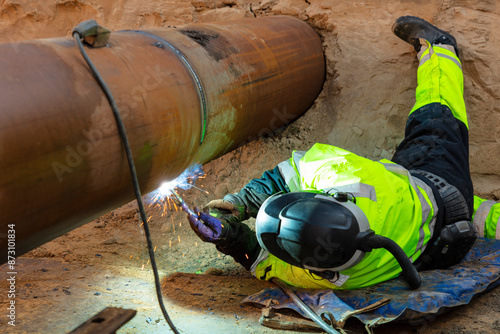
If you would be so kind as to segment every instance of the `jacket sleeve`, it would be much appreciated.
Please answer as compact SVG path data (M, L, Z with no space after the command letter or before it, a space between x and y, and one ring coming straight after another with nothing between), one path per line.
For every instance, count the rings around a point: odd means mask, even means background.
M252 180L236 194L228 194L223 198L235 204L246 206L248 215L255 218L261 205L270 196L280 192L290 192L290 191L280 171L279 167L264 172L261 178Z
M257 240L255 232L250 229L250 227L245 224L239 223L235 223L224 221L223 224L226 225L224 233L219 241L215 242L216 248L221 252L234 258L234 260L240 264L248 270L256 260L260 252L261 248Z

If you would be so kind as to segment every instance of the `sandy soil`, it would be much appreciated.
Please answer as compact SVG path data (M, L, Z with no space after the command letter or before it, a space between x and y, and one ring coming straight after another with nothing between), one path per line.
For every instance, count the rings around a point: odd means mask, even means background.
M454 33L460 43L465 77L465 96L469 114L471 141L471 169L477 193L495 199L500 197L500 165L494 152L498 152L500 116L497 100L500 68L498 32L500 27L499 12L495 1L450 0L427 2L422 1L370 0L366 1L234 0L213 1L89 0L1 0L0 5L0 42L65 35L80 21L93 17L112 29L157 27L198 22L278 14L293 15L306 21L322 35L328 67L328 76L323 91L311 109L298 121L270 137L259 139L203 166L207 176L196 184L209 193L194 189L181 193L188 204L200 206L227 193L236 191L249 181L289 157L293 149L304 150L317 141L337 145L373 159L390 158L398 142L402 139L405 120L414 100L417 63L411 48L392 36L390 26L399 15L411 14L423 17ZM18 325L14 328L6 327L6 318L0 318L0 331L16 333L66 333L109 305L135 309L139 313L118 333L158 333L168 331L157 305L144 236L140 228L135 203L129 203L32 251L18 260ZM256 280L229 258L217 252L213 246L200 242L190 229L183 213L164 211L153 205L148 210L158 264L164 285L165 301L175 324L185 333L282 333L257 324L261 310L240 304L242 298L271 285ZM376 329L375 333L495 333L500 331L500 290L496 289L466 305L437 318L432 317L422 324L387 325ZM1 280L0 291L5 291L7 281ZM363 331L357 324L351 324L353 330ZM2 297L0 308L6 307Z

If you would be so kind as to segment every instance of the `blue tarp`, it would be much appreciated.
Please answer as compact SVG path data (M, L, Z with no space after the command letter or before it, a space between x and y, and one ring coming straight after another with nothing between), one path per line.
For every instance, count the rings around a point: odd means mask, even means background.
M337 321L344 321L349 317L351 312L368 306L385 298L390 298L390 303L375 310L360 314L351 315L370 327L396 320L415 322L423 319L430 314L436 315L455 307L469 303L474 297L495 287L500 283L500 240L479 238L463 262L459 264L444 270L436 270L421 272L422 286L416 290L410 290L406 282L400 277L375 286L356 290L344 290L340 291L291 288L297 295L318 314L328 311L333 314ZM287 308L295 311L306 317L302 311L279 287L266 289L246 298L241 302L246 303L265 305L268 299L278 300L279 304L270 306L276 309Z

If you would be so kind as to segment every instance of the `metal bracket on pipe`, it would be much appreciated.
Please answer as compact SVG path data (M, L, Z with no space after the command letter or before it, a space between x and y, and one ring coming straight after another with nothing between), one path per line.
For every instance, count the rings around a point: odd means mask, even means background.
M82 22L75 27L72 32L72 36L74 33L78 33L85 43L95 48L102 47L106 46L110 38L111 30L99 25L95 20L88 20Z

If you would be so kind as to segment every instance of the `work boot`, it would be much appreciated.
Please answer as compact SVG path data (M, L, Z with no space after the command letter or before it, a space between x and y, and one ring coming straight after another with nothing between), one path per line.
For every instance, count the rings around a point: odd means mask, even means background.
M438 28L426 21L420 18L412 16L402 16L396 20L392 28L394 34L406 42L414 46L415 50L419 52L421 47L421 43L419 39L424 39L432 45L439 44L452 45L457 56L459 56L459 50L455 38L450 34Z

